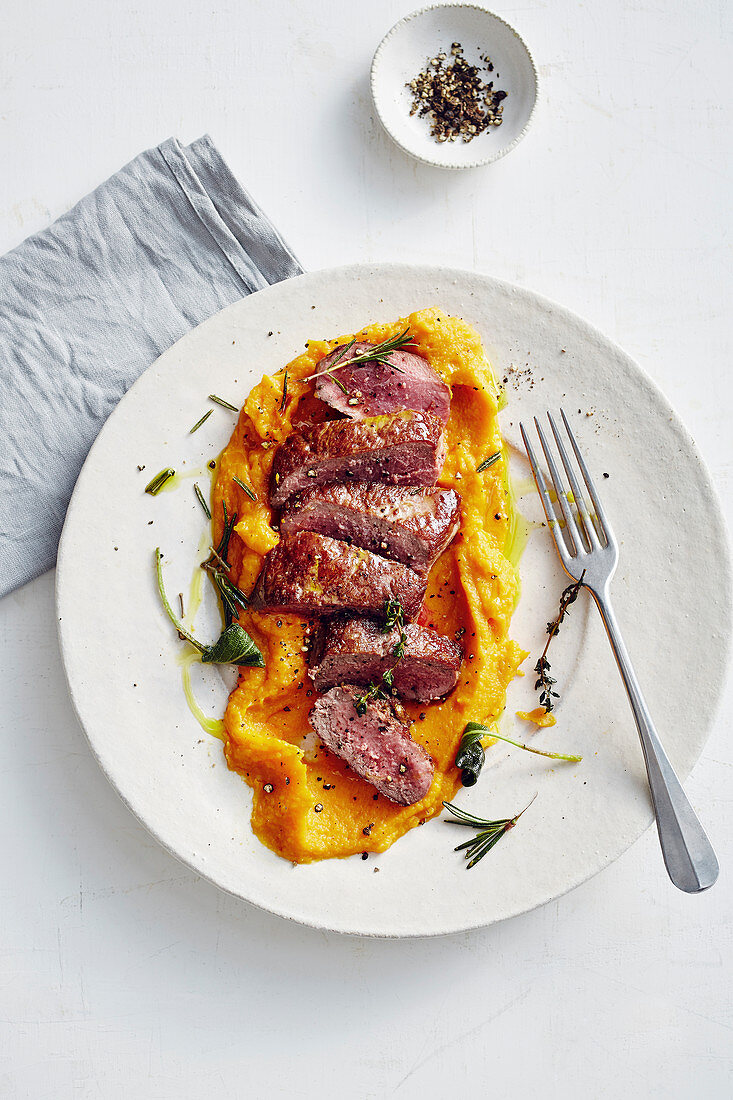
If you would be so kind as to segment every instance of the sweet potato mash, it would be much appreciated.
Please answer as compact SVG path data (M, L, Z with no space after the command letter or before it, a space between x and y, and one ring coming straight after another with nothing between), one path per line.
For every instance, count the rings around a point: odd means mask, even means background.
M504 457L479 473L476 468L503 445L498 427L496 387L477 332L465 322L431 307L390 323L370 325L357 338L376 343L410 328L416 347L453 391L447 430L447 456L439 485L455 489L462 497L462 530L432 569L421 622L460 640L466 652L457 688L443 703L405 704L415 739L425 747L435 762L435 779L425 799L406 808L389 802L324 748L310 728L309 714L316 697L306 667L309 625L294 616L243 612L240 620L265 655L265 669L242 669L224 716L226 761L254 790L252 826L260 841L282 856L297 863L385 850L409 829L440 813L442 801L453 798L461 782L453 762L464 726L470 720L489 722L502 712L507 687L525 653L507 636L518 588L514 568L505 555L515 522L506 488ZM292 431L332 415L330 410L313 396L313 383L303 380L335 346L351 338L349 334L330 341L312 340L288 366L284 395L285 372L263 379L247 398L230 442L221 457L212 500L216 536L222 533L223 507L239 516L230 546L233 578L246 593L252 590L266 552L279 542L268 501L269 479L275 448ZM254 502L232 477L252 487L257 498Z

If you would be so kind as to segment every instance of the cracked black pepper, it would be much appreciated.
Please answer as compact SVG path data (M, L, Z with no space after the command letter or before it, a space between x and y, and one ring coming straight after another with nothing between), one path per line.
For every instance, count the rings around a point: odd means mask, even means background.
M503 102L507 97L507 92L494 88L494 80L484 81L482 71L493 73L494 67L488 57L482 57L483 67L469 64L464 57L461 44L455 42L451 44L450 57L443 51L427 61L425 69L406 85L414 99L409 114L428 118L431 135L439 143L461 138L465 144L482 133L502 124Z

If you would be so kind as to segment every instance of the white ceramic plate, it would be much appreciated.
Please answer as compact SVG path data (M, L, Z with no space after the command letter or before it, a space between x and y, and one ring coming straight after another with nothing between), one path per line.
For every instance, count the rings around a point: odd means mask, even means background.
M517 419L564 404L597 479L621 545L621 562L614 586L618 615L666 747L682 779L688 775L709 733L724 675L730 627L730 570L723 524L709 478L693 443L662 395L625 354L575 315L525 290L459 270L398 265L362 265L304 275L250 296L200 325L164 354L130 390L101 431L77 482L60 545L57 580L60 639L72 700L101 767L131 809L169 851L224 889L276 913L319 927L375 935L431 935L487 924L526 911L559 895L610 864L653 820L637 735L600 623L585 596L575 605L553 647L552 662L561 694L557 727L534 734L536 746L584 754L582 765L556 764L505 745L492 749L479 785L458 795L459 804L491 817L510 816L540 792L522 822L470 873L452 848L465 833L439 819L413 831L382 856L328 861L295 868L265 849L250 832L250 789L224 765L221 742L204 734L187 707L181 688L180 645L160 607L154 581L153 550L159 544L166 554L168 591L187 593L205 523L189 477L177 489L151 498L142 491L150 476L168 465L186 473L202 467L225 446L236 418L219 407L194 435L187 434L215 392L238 405L261 374L279 369L312 337L337 335L435 303L477 326L510 399L502 418L508 440L517 443ZM544 528L533 531L522 565L523 593L511 631L535 659L565 583ZM195 690L208 713L222 714L227 692L218 670L200 668ZM533 735L510 715L535 701L531 673L511 687L504 730L526 739ZM197 632L213 636L219 622L212 599L197 619ZM529 470L517 451L514 475L526 479ZM526 495L526 509L537 509L536 494Z
M530 52L516 31L501 18L480 6L469 4L435 5L415 12L399 21L387 34L376 51L371 68L371 91L378 117L390 137L408 154L433 166L452 169L479 167L501 158L517 145L528 131L536 103L538 86L537 73ZM429 116L409 115L413 100L406 85L425 69L426 62L442 50L449 58L452 42L459 42L468 62L481 68L484 82L493 79L495 89L506 91L501 126L490 128L467 143L460 140L440 143L430 136ZM495 68L492 74L483 71L483 59L488 56Z

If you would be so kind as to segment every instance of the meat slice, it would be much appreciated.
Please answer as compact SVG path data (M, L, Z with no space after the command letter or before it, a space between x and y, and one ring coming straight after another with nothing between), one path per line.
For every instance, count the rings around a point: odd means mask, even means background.
M350 542L383 556L400 561L416 569L428 569L454 537L460 527L460 497L451 489L370 485L364 482L312 488L287 500L281 516L280 529L283 535L302 530L309 530Z
M324 374L317 378L315 384L315 395L341 412L355 419L390 413L403 409L409 409L435 414L445 425L450 411L450 390L424 358L410 351L398 350L389 354L386 363L373 360L350 367L350 360L369 352L373 345L365 342L357 342L348 352L344 352L342 344L320 362L318 370L324 371L337 360L333 375ZM335 377L346 392L334 381Z
M311 656L310 676L317 690L326 691L334 685L347 682L360 685L377 684L386 670L394 666L393 685L396 694L405 699L427 702L447 695L457 684L463 655L461 648L451 638L416 624L408 624L405 628L406 642L404 656L395 664L394 650L400 639L399 627L384 634L378 624L368 619L347 618L334 620L325 625L320 639Z
M359 481L430 486L434 484L441 471L445 455L442 421L431 413L404 411L360 421L345 420L327 421L289 436L276 451L273 464L270 498L273 505L279 507L294 493L319 485L350 481Z
M387 600L399 600L409 621L418 614L425 594L426 578L400 563L390 561L349 544L311 532L300 532L284 538L268 554L250 600L250 607L255 609L308 614L324 614L347 610L370 614L378 614L383 611Z
M424 749L412 739L409 728L397 719L389 702L379 699L370 702L364 714L358 715L355 704L361 693L360 687L349 684L333 688L317 701L311 713L311 723L324 745L346 762L353 771L372 785L390 801L403 805L411 805L419 801L427 794L432 782L434 771L433 761Z

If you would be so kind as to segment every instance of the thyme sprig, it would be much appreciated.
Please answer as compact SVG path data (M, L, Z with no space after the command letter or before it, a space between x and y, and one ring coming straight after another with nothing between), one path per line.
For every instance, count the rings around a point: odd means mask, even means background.
M158 591L166 613L180 635L200 653L202 663L230 663L246 667L264 667L264 660L262 654L249 634L237 623L231 622L226 626L217 640L212 645L205 645L186 629L183 623L175 614L166 595L162 572L162 553L159 547L155 549L155 559Z
M354 706L357 714L362 716L366 713L368 705L373 699L380 698L387 698L386 694L380 684L375 685L372 681L366 690L356 700Z
M407 639L404 622L404 610L399 599L388 598L385 602L383 623L381 629L382 634L388 634L397 627L400 631L400 635L392 651L392 655L395 659L394 664L383 672L380 684L370 683L368 689L355 701L355 708L358 715L363 716L366 712L368 704L374 698L386 698L393 693L395 669L404 656Z
M388 598L385 603L384 620L381 633L387 634L396 628L400 630L399 637L392 651L392 655L395 659L395 663L383 675L383 679L391 689L393 682L393 673L399 662L404 657L407 639L404 620L404 609L399 599Z
M507 819L488 820L469 813L450 803L443 801L443 806L453 814L453 818L446 818L446 823L459 825L477 830L476 836L454 848L456 852L464 851L467 862L466 869L471 869L490 851L507 832L515 826L522 815L531 805L537 797L536 793L528 804L514 817Z
M384 614L384 621L381 630L382 633L389 633L397 626L402 626L403 622L404 612L401 603L398 599L389 598L385 601Z
M513 740L498 734L495 730L473 721L466 724L455 761L455 766L461 769L461 781L463 786L473 786L477 781L485 760L485 751L481 743L483 737L488 737L503 741L523 750L552 759L575 763L582 762L582 755L566 754L544 750Z
M547 658L547 654L551 641L557 634L570 606L577 598L584 581L585 569L579 580L566 587L561 596L557 618L551 622L547 622L547 630L548 638L542 653L534 667L538 677L534 689L540 691L539 701L547 713L551 712L554 707L553 699L559 698L559 693L551 689L558 682L549 675L551 666Z
M344 393L348 392L345 386L331 373L341 366L347 365L351 367L364 365L370 362L375 362L389 366L398 373L405 373L402 369L389 362L389 354L415 342L407 327L401 334L387 339L369 348L367 352L360 353L345 362L344 358L357 342L355 337L345 344L339 347L339 353L327 368L306 377L304 381L315 379L324 375L329 375L334 382L341 388Z

